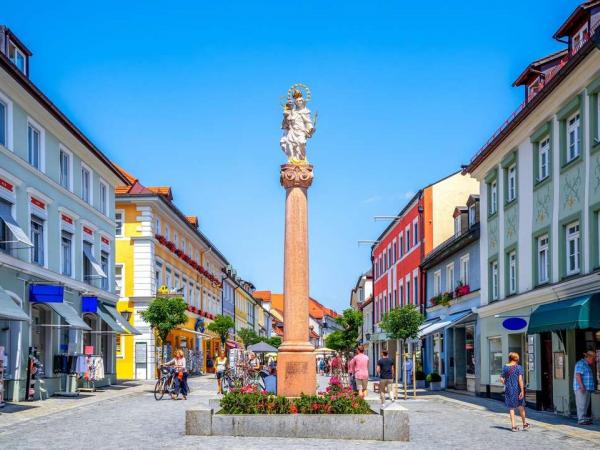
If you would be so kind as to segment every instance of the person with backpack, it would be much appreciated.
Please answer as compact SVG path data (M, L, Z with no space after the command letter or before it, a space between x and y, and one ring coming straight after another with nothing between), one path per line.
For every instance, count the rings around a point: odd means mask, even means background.
M519 427L515 424L515 408L519 408L519 412L522 422L524 431L530 429L530 424L526 422L525 405L525 395L524 372L523 367L519 365L519 355L515 351L508 354L508 362L503 368L500 380L504 385L505 389L505 404L509 409L510 419L513 433L519 431Z

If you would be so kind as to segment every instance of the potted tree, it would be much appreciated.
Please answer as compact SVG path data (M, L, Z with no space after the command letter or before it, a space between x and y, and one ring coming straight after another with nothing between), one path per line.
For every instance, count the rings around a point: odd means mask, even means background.
M433 373L428 374L426 378L426 380L429 384L429 389L432 391L441 391L441 382L442 380L440 375L436 372L431 372Z

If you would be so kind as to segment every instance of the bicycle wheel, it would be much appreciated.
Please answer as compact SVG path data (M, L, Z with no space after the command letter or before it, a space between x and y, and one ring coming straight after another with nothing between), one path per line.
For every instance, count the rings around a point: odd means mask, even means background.
M163 398L164 394L164 378L160 378L155 384L154 393L155 400L159 401Z

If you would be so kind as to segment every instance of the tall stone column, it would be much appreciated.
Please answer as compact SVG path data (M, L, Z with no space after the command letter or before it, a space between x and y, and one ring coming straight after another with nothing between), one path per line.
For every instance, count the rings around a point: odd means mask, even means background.
M313 166L308 164L287 164L281 165L281 183L286 191L285 226L284 260L284 338L278 354L278 394L290 397L298 397L301 393L312 394L316 393L316 373L314 349L309 340L309 324L308 305L309 289L307 191L313 181Z

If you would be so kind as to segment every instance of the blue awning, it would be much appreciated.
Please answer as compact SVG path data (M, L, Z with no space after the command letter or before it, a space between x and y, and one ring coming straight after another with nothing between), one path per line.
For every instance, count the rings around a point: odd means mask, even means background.
M60 285L36 284L31 284L29 290L29 302L50 303L62 303L64 299L64 286Z

